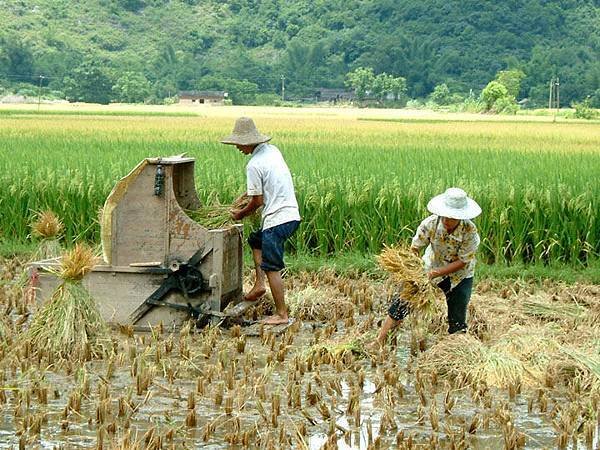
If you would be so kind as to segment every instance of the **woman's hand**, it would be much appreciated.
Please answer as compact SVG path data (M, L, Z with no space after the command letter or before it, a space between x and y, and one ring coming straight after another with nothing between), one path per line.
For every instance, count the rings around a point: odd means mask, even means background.
M430 270L427 275L429 280L431 280L438 277L443 276L436 270Z

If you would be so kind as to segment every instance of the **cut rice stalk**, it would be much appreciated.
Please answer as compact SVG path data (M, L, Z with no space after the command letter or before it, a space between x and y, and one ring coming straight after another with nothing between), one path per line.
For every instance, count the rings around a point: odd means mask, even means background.
M35 261L51 259L59 257L63 252L64 250L58 239L52 238L45 238L40 241L32 257L32 261Z
M36 313L22 341L29 341L39 354L44 355L49 358L85 360L104 356L108 348L108 328L101 316L94 300L82 284L81 280L92 268L96 259L91 248L85 245L77 244L74 249L65 253L61 261L61 267L55 274L64 280L54 292L51 298Z
M99 259L94 253L92 248L84 244L77 244L72 250L65 252L60 261L60 269L56 274L65 281L81 281L85 275L90 272Z
M491 348L503 352L521 361L524 367L527 382L533 384L543 383L546 373L548 365L552 360L560 348L558 337L562 332L560 328L557 324L550 323L542 326L532 326L514 325L504 334L500 338Z
M33 235L42 238L40 243L33 255L32 260L42 260L55 258L61 255L63 251L61 244L59 243L59 239L64 227L62 223L55 213L49 210L38 212L35 220L31 225Z
M292 291L287 295L286 302L289 307L292 316L302 320L328 321L334 318L343 319L347 318L353 315L354 311L354 306L352 302L345 298L341 298L332 293L320 288L316 288L312 286L308 286L302 290Z
M475 385L484 382L491 386L506 387L520 382L523 376L523 365L519 360L497 349L488 347L471 335L465 334L453 334L442 339L419 358L419 367L424 370L435 372L438 376L450 379L460 379Z
M409 303L411 311L424 315L431 315L435 310L435 304L436 292L434 287L424 272L421 258L413 253L409 248L403 247L389 247L385 246L377 259L380 266L389 273L395 281L401 284L402 288L400 295L401 298Z
M224 205L213 205L209 206L204 206L196 210L187 210L186 213L191 219L208 229L216 229L228 227L234 224L236 222L231 218L230 206Z
M482 381L491 386L495 386L505 388L519 384L522 380L524 375L524 367L520 360L495 348L491 348L484 346L482 348L482 360L479 365L476 365L468 370L468 377L473 380L476 384Z
M559 353L555 354L548 367L548 373L554 378L566 385L576 379L581 380L581 387L586 391L590 391L600 389L600 356L598 355L597 348L589 349L588 352L584 352L579 349L571 347L561 347Z
M81 361L96 358L103 357L109 347L108 329L98 310L94 300L79 281L65 281L56 290L51 298L35 315L29 328L26 333L24 340L30 340L32 345L38 352L51 358L66 359L73 359Z
M204 206L196 210L185 210L186 214L193 220L206 228L211 229L227 228L232 226L237 223L231 216L232 211L239 210L245 208L250 201L250 197L243 195L234 201L234 203L230 205L222 205L218 203ZM255 220L258 210L244 219Z
M12 342L13 332L11 325L12 325L12 322L9 324L10 319L4 315L0 319L0 348L6 346L10 346Z
M365 337L349 336L344 336L346 337L335 339L331 339L325 342L318 343L308 348L304 353L305 359L319 357L322 361L326 363L338 360L343 360L345 356L352 355L361 358L371 356L365 345Z
M34 234L45 239L57 239L64 228L62 223L55 213L49 210L38 212L36 219L32 225L32 229Z
M521 302L521 308L525 314L547 320L580 319L586 314L586 308L577 304L570 304L555 302L550 302L540 299L530 298Z

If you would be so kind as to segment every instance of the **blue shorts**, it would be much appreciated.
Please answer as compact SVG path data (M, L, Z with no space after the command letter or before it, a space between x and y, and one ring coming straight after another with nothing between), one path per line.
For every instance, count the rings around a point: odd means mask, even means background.
M298 221L290 221L267 229L251 232L248 238L248 243L252 249L260 249L262 252L262 258L261 269L267 272L280 271L285 267L283 258L284 254L284 243L296 230L301 222Z

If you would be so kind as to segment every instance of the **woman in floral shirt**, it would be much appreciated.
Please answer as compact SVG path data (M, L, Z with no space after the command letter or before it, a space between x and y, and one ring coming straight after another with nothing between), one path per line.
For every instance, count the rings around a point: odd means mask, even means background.
M467 308L471 295L475 263L475 256L480 240L475 224L470 220L478 216L481 212L480 206L459 188L449 188L442 194L435 197L428 203L427 208L432 214L421 222L413 239L411 248L417 255L425 247L424 263L428 277L445 293L448 309L449 333L465 332L467 328L466 319ZM409 312L407 303L395 295L377 339L378 345L383 345L389 331L400 323Z

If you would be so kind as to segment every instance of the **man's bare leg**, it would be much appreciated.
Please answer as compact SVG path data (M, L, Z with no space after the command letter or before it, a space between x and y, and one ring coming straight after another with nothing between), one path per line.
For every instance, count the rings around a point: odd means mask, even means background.
M244 297L244 301L255 301L259 299L266 293L265 278L265 273L260 266L262 262L262 253L261 249L252 249L253 258L255 265L255 283L253 287Z
M288 323L289 319L286 305L285 304L285 291L283 281L281 275L281 271L270 271L266 273L276 309L275 314L263 320L262 323L270 325L284 324Z
M389 331L401 324L402 321L395 320L388 315L382 325L378 337L374 343L380 347L384 347Z

